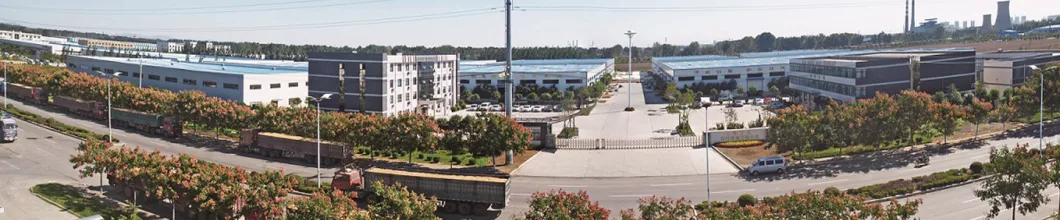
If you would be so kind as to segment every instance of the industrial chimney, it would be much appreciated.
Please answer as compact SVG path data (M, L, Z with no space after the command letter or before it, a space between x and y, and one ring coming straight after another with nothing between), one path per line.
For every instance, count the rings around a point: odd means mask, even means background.
M911 6L910 19L910 32L912 32L916 27L915 10L915 0L912 0Z
M909 0L906 0L905 11L905 18L903 32L906 33L910 32L909 22Z
M994 29L999 30L1006 30L1012 28L1011 16L1009 13L1009 1L1007 0L997 2L998 7L997 8L996 20L994 23Z

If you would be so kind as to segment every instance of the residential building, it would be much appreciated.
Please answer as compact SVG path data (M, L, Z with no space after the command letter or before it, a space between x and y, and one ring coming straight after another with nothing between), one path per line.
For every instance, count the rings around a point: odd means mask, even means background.
M652 72L661 76L664 80L675 83L678 88L689 87L697 83L722 83L732 81L736 82L737 87L747 89L753 87L757 89L764 90L770 81L787 75L789 59L814 56L835 55L857 53L846 50L797 50L793 51L746 53L736 56L707 55L693 56L665 57L652 57Z
M458 55L437 55L369 54L334 52L310 52L308 68L309 76L309 96L318 97L324 94L337 94L330 99L320 102L322 110L357 112L363 110L368 113L388 115L411 112L435 115L447 113L458 99L459 94L457 86ZM362 96L364 100L363 106L361 102ZM361 81L363 76L363 88Z
M1021 85L1026 79L1030 77L1032 72L1029 66L1060 62L1060 50L1029 50L1027 51L1003 51L978 54L976 61L976 67L977 79L981 81L986 89L995 90L1003 90Z
M903 90L914 88L931 94L937 91L945 91L951 84L961 91L969 91L974 88L975 78L975 50L962 48L960 49L933 49L868 51L855 54L824 56L790 59L790 88L803 93L798 99L803 102L828 98L842 102L853 102L859 99L872 97L878 92L890 94L896 94ZM913 60L920 60L919 76L911 73L910 66Z
M554 86L558 89L562 90L570 88L576 88L591 85L597 81L601 76L614 73L614 59L566 59L544 60L513 60L512 65L512 81L518 85L537 85L543 87ZM504 88L505 72L505 62L499 61L486 60L484 61L461 61L459 83L466 89L472 89L479 85L488 85L498 88Z
M141 59L85 56L68 56L67 61L67 68L76 72L84 72L100 76L97 72L108 74L118 73L118 79L137 85L142 81L144 87L153 87L172 91L197 90L202 91L208 96L241 102L249 105L260 104L275 104L281 106L290 106L292 102L305 103L305 98L308 94L307 75L305 71L294 68L266 67L242 65L184 62L178 59L142 59L142 74L140 70Z

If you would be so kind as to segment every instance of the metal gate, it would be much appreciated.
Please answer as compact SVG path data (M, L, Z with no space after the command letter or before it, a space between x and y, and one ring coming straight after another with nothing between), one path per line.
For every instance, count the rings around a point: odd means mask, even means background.
M670 137L652 138L630 139L555 139L555 149L569 149L592 150L615 149L650 149L673 148L683 148L703 146L703 138L699 136L690 136L686 137Z

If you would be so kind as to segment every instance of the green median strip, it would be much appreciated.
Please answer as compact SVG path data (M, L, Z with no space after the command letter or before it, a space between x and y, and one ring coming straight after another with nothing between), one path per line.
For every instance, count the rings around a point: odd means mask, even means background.
M92 132L86 129L65 124L50 117L45 118L33 113L16 108L10 105L9 105L2 109L8 113L22 120L31 122L51 128L63 133L86 139L93 138L101 140L108 140L108 136L105 134L100 134ZM116 137L113 141L114 143L120 142Z
M78 217L85 217L104 213L112 210L101 202L87 198L74 188L70 186L57 183L46 183L33 186L29 191L45 199L49 202Z

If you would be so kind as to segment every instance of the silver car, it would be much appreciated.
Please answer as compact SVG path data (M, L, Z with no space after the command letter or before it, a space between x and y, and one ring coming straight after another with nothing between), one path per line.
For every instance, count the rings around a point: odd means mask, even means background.
M783 174L786 168L786 162L785 158L778 156L768 157L758 159L747 168L747 170L752 176L756 176L761 173L768 173L775 172L781 174Z

